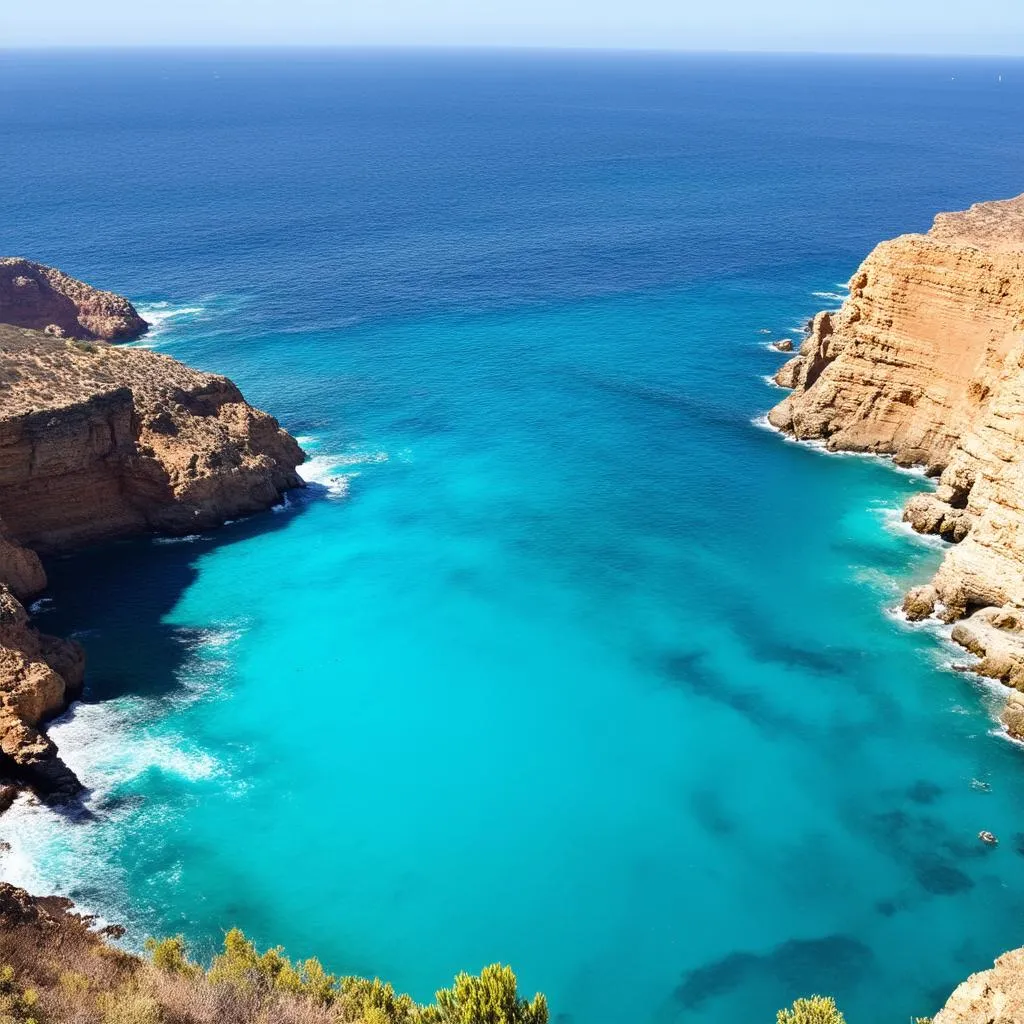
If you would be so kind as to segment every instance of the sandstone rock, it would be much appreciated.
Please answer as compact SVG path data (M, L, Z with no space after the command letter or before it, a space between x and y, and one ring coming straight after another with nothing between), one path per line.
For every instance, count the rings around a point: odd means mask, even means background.
M919 532L936 533L953 543L932 583L947 622L962 618L980 607L1024 607L1024 196L1010 200L980 204L963 213L940 214L927 235L907 235L878 245L851 280L849 296L837 314L818 314L798 356L781 368L775 380L794 391L769 414L769 422L799 438L823 439L829 449L889 454L901 465L920 465L939 477L937 491L910 499L903 517ZM1019 656L1009 630L973 618L953 635L983 652L978 670L1010 682L1019 678ZM918 595L908 599L908 612L928 606Z
M56 338L127 340L140 336L149 327L128 300L114 293L98 290L53 268L19 258L0 258L0 322L40 330Z
M153 351L118 349L101 341L75 342L61 336L123 338L146 328L126 299L95 290L53 270L25 261L0 260L0 317L37 326L57 325L46 333L0 324L0 772L30 784L42 797L70 797L82 787L40 728L82 692L85 654L79 645L34 630L21 602L46 587L45 574L36 552L64 551L82 544L149 531L190 533L275 504L286 489L303 485L295 470L305 455L274 418L248 405L236 387L224 377L198 372Z
M1018 740L1024 740L1024 696L1016 691L1011 691L999 718L1010 736Z
M907 593L903 602L903 609L909 621L919 621L929 617L935 612L937 596L934 588L929 585L914 588Z
M904 508L903 519L911 525L915 531L924 534L936 534L951 542L960 542L969 532L973 522L971 514L965 510L954 508L932 493L923 493L910 498Z
M933 1019L933 1024L1020 1024L1024 1019L1024 949L1016 949L998 958L991 969L972 975L953 992L943 1008Z
M793 351L794 347L791 339L786 338L774 342L772 347L777 351L787 353Z
M963 647L977 656L979 660L972 670L1024 691L1024 614L1011 606L1006 608L983 607L968 618L956 623L952 632L952 638Z
M42 591L46 585L46 576L38 556L35 552L18 545L10 538L1 519L0 521L0 584L6 585L15 596L21 599L30 597Z
M65 550L86 543L152 530L187 534L275 504L285 489L302 485L295 469L305 458L297 444L272 417L248 405L236 387L226 378L197 371L152 351L119 349L97 341L90 352L38 333L0 327L0 514L10 541L43 552ZM14 580L14 555L0 544L0 580L10 573L16 593L34 593L43 577L26 561Z

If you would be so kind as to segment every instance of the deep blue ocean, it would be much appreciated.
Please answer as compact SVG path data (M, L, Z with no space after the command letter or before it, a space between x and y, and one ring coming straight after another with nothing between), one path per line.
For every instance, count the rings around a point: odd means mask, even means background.
M86 698L52 732L91 790L89 818L75 820L23 801L0 820L0 874L129 925L129 939L180 932L206 954L230 925L339 971L378 974L423 1000L460 970L509 961L525 990L547 992L557 1024L757 1024L799 994L834 993L852 1024L898 1021L934 1012L957 981L1024 939L1024 756L997 733L998 693L945 667L957 656L939 632L902 625L890 612L906 587L932 573L943 552L899 527L901 501L927 483L876 460L831 456L784 441L755 422L782 394L764 383L781 358L765 347L842 299L844 283L877 240L927 228L935 212L1024 190L1024 62L975 60L453 52L196 53L0 53L0 253L25 255L131 296L156 326L144 344L231 378L306 444L312 486L277 511L179 542L140 539L50 561L50 598L35 607L41 628L79 636L91 660ZM983 827L1003 838L993 851L975 839Z

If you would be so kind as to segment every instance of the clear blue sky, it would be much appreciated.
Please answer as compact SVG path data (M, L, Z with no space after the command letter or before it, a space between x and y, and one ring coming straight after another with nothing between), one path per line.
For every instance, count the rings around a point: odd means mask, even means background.
M297 44L360 45L485 45L580 47L1024 54L1024 0L609 0L48 0L36 3L0 0L0 46Z

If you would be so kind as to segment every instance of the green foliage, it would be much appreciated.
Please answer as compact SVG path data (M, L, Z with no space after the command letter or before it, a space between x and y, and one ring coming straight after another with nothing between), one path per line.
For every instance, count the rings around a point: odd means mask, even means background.
M375 979L371 980L357 977L345 977L339 984L338 1016L341 1021L365 1024L418 1024L420 1019L419 1008L408 995L397 995L391 984Z
M545 997L538 993L531 1002L518 996L516 976L510 967L496 964L484 968L478 977L463 973L458 975L452 988L437 991L435 1005L424 1009L422 1016L423 1024L548 1024L548 1010Z
M331 1015L341 1024L549 1024L546 998L538 993L531 1001L518 996L516 976L510 967L495 964L485 968L478 977L460 973L452 988L437 991L435 1005L423 1008L382 980L353 977L338 978L326 971L318 959L292 962L280 946L262 952L237 928L225 933L223 949L213 960L208 972L188 959L183 937L147 941L146 946L157 969L175 975L205 980L214 985L231 985L260 999L289 994L331 1008ZM136 994L133 1002L125 991L105 1009L104 1024L159 1024L157 1005ZM842 1018L786 1018L781 1024L843 1024Z
M37 992L31 988L23 989L17 984L14 969L9 965L0 965L0 1024L41 1024Z
M153 963L159 969L168 973L183 975L194 975L199 973L199 967L188 960L183 936L180 935L159 940L152 938L146 939L145 948L150 955Z
M797 999L791 1008L778 1011L777 1018L777 1024L845 1024L845 1019L832 998L815 995L807 999Z
M231 930L224 936L224 952L215 957L207 976L212 984L228 983L245 989L263 991L276 990L306 997L323 1004L331 1003L338 995L337 978L326 972L318 960L314 958L304 961L293 963L285 956L282 947L272 948L259 955L253 942L237 928Z

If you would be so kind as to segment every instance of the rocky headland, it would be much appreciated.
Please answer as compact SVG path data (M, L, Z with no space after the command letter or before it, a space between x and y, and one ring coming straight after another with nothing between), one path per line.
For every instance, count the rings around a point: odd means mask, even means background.
M81 787L40 727L81 693L85 656L78 644L35 631L23 605L47 586L40 554L64 552L85 544L151 532L186 534L273 506L287 489L303 485L295 470L305 455L273 417L248 405L235 385L225 377L196 371L165 355L139 348L120 348L99 339L137 337L147 326L126 298L95 290L53 269L19 259L0 262L0 773L49 797L68 797Z
M35 329L54 336L85 340L125 341L137 337L146 331L148 325L127 299L114 293L94 288L55 269L18 257L0 258L0 323Z
M797 354L779 369L775 381L793 392L768 413L769 423L798 439L820 441L830 450L890 455L901 466L920 466L937 479L937 489L910 498L903 517L918 532L939 535L953 544L932 582L909 592L903 606L912 621L934 616L955 624L952 637L978 658L969 667L1010 687L1003 722L1012 737L1024 737L1024 195L1014 199L978 204L963 212L940 214L927 234L904 235L878 245L851 278L848 297L838 311L817 314Z

